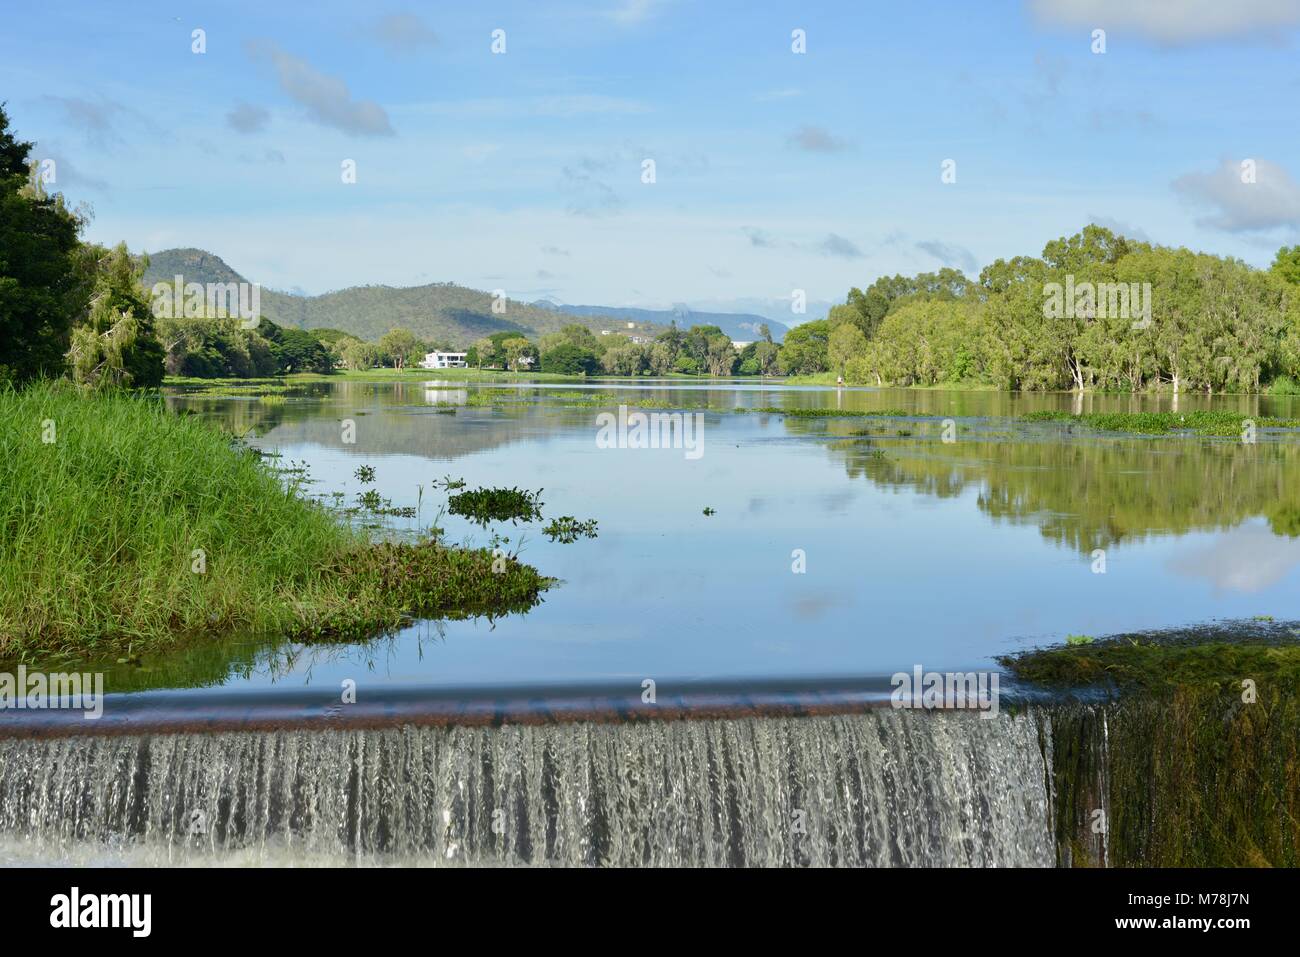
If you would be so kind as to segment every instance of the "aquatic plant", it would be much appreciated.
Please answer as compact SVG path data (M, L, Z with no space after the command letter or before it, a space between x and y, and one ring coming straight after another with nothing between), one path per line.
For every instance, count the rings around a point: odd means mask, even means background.
M572 516L562 516L551 521L542 531L551 541L567 544L575 542L579 537L592 538L597 537L597 522L593 519L581 521Z
M788 407L758 407L750 409L736 409L735 412L747 412L782 415L801 418L867 417L898 417L925 418L926 416L897 409L869 410L849 410L818 407L808 408Z
M1213 436L1239 436L1249 421L1261 428L1300 428L1300 419L1254 416L1223 410L1199 410L1185 413L1163 412L1116 413L1087 413L1079 415L1056 410L1042 410L1021 415L1019 420L1029 422L1063 422L1082 425L1100 431L1155 435L1182 432Z
M509 521L513 524L538 520L542 517L540 496L542 489L532 492L516 488L481 488L449 495L448 508L451 514L462 516L482 527L493 521Z

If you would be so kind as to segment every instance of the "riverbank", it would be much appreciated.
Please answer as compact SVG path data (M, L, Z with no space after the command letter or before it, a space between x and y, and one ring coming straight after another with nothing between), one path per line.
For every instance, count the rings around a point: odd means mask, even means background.
M0 393L0 541L0 659L79 659L116 653L131 654L238 632L275 633L302 640L356 639L398 626L412 615L425 617L504 613L533 605L551 581L511 558L495 567L490 549L458 549L436 541L376 542L329 510L304 498L300 479L279 474L237 440L194 417L170 414L156 398L138 395L87 396L59 383Z

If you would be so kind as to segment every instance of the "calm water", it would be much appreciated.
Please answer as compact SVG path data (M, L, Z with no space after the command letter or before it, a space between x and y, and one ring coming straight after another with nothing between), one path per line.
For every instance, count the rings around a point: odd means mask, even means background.
M303 648L250 640L219 643L109 674L110 688L210 685L336 688L347 677L369 685L439 685L886 674L918 664L935 669L987 666L996 654L1077 634L1095 635L1255 615L1300 619L1300 438L1266 432L1253 447L1228 439L1072 435L1058 425L1019 423L1008 417L1041 408L1099 411L1169 408L1168 398L1039 396L654 382L592 387L431 383L339 383L309 387L281 402L174 395L169 403L223 421L261 448L308 467L316 493L363 491L352 472L365 463L377 470L375 488L397 506L416 505L423 484L422 523L431 522L445 497L431 483L448 475L476 486L543 488L544 513L597 519L600 537L567 545L547 542L537 526L504 529L513 542L525 539L521 559L562 580L532 612L495 621L423 623L370 646ZM704 412L703 455L692 460L680 449L599 449L596 414L637 402ZM900 410L933 419L801 418L730 410L765 406ZM1183 398L1181 408L1228 408L1252 414L1299 414L1289 400ZM489 533L448 515L438 519L449 540L487 544ZM342 442L343 419L356 422L355 445ZM1093 550L1105 549L1106 574L1094 574ZM956 422L955 442L942 441L943 417ZM805 555L806 573L793 573L796 549ZM476 394L495 405L465 405Z

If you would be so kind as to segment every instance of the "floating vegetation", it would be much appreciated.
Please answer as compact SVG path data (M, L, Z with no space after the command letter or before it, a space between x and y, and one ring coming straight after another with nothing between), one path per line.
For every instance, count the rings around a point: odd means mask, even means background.
M751 409L737 408L732 411L739 413L777 414L794 417L819 418L850 417L897 417L924 418L924 416L898 409L870 410L852 410L821 408L756 407Z
M529 397L516 389L489 388L476 390L468 395L465 405L473 407L482 407L508 403L519 403L528 401Z
M542 489L532 492L516 488L481 488L450 495L448 501L448 507L451 514L461 516L482 526L492 521L529 522L541 519L541 503L540 496Z
M671 409L694 410L704 410L709 407L705 404L680 402L669 399L643 399L626 400L625 404L630 408L649 409Z
M704 507L702 514L707 517L716 514L716 510L711 507Z
M453 491L464 488L467 483L462 479L452 479L449 475L440 480L435 480L432 484L432 488L440 488L447 491Z
M196 387L183 386L179 394L185 397L254 397L269 400L282 396L298 387L271 380L249 380L223 379L221 380L190 380L201 383Z
M354 474L357 479L364 484L369 484L374 482L376 475L374 467L369 465L362 465L355 470Z
M579 537L592 538L597 537L597 522L593 519L581 521L572 516L562 516L553 520L543 528L543 532L551 541L567 544L575 542Z
M1094 643L1095 639L1091 636L1078 634L1073 634L1066 637L1066 645L1085 645Z
M363 493L359 493L357 497L358 504L361 508L374 515L382 515L394 517L412 518L417 515L417 510L414 506L395 507L390 500L379 495L377 491L371 489Z
M1251 422L1258 428L1300 428L1300 419L1248 415L1229 411L1211 411L1201 410L1184 413L1161 412L1121 413L1094 413L1076 414L1060 411L1042 410L1021 415L1019 420L1029 422L1063 422L1081 425L1100 431L1155 435L1185 432L1209 436L1241 436Z

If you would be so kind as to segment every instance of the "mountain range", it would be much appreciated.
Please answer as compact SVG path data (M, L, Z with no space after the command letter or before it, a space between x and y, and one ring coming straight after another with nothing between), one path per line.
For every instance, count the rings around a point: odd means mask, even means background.
M683 330L691 325L715 324L735 340L758 339L757 326L765 322L778 342L786 330L780 323L757 315L694 312L687 309L659 310L594 306L568 306L546 301L529 303L506 299L504 312L493 312L493 294L447 282L408 287L356 286L311 297L264 288L260 290L261 315L277 324L304 329L332 328L372 342L397 325L409 329L424 340L448 342L461 348L495 332L514 331L533 339L575 323L599 333L606 330L627 334L655 335L675 319ZM213 283L243 282L248 281L215 254L196 248L173 248L150 254L144 280L146 287L181 276L184 282Z

